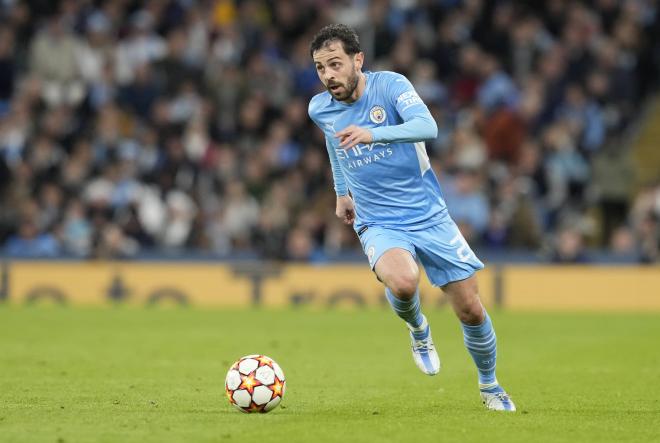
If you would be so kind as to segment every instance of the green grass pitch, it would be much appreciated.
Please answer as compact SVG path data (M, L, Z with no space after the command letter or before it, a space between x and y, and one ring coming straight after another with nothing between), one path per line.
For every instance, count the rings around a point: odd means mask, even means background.
M432 442L445 441L506 442L660 441L660 314L567 314L491 312L499 339L498 377L517 403L518 412L510 415L483 410L477 393L475 368L464 348L456 318L445 309L428 312L444 367L439 375L429 378L417 370L409 353L405 326L388 310L252 310L228 311L181 308L125 308L88 309L49 307L20 308L0 305L0 442ZM250 353L264 353L280 363L287 377L287 392L281 407L268 414L241 414L228 403L224 393L224 377L231 362Z

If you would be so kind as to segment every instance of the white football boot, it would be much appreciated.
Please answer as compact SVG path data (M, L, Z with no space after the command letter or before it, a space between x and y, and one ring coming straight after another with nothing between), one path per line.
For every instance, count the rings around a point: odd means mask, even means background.
M480 393L482 401L485 407L490 410L501 411L507 411L512 412L516 411L516 407L508 394L499 385L494 389L490 390L481 390Z
M428 375L436 375L440 370L440 360L432 339L430 327L425 316L423 316L423 324L418 328L412 328L409 324L408 327L410 331L412 354L417 367L424 373ZM417 339L413 333L420 334L419 332L424 331L423 335L425 338Z

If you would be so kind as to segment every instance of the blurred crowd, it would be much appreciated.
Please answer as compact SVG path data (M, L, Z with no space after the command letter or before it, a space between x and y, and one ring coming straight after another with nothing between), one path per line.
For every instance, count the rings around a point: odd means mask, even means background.
M334 218L335 197L323 137L307 116L307 103L321 88L309 55L309 41L322 24L344 22L359 31L368 70L392 70L407 75L431 110L439 126L439 136L426 145L453 217L475 249L536 251L549 261L587 262L592 248L641 262L658 261L660 182L636 184L628 134L640 115L645 99L657 90L660 73L660 4L653 0L534 1L438 0L278 0L144 0L1 0L0 5L0 246L5 256L127 258L148 254L178 254L192 251L214 257L253 257L317 262L361 251L354 232Z

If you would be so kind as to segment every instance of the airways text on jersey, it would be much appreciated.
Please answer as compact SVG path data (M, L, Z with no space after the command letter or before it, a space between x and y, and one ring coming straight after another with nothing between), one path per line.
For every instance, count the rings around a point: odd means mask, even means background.
M376 143L364 144L358 144L349 150L345 150L340 148L335 148L335 152L339 160L343 162L346 168L351 169L363 167L392 156L393 154L393 149L386 143L374 142Z

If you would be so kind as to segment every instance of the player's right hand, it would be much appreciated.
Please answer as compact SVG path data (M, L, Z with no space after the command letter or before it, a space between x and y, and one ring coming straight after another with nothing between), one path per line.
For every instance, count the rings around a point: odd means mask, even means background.
M336 204L336 216L341 219L344 223L348 225L352 225L355 219L355 209L353 199L348 195L344 196L338 196Z

